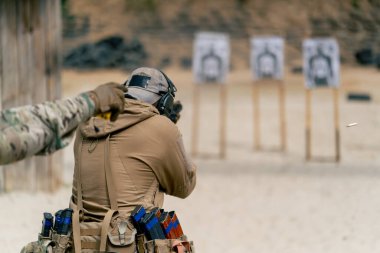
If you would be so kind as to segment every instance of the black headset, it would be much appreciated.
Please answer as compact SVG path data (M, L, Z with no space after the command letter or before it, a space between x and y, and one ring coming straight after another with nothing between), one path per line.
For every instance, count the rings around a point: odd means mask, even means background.
M164 115L170 118L171 113L172 113L175 94L175 93L177 90L175 86L172 81L168 78L166 74L160 70L161 74L162 73L166 80L168 84L168 91L166 92L162 96L158 101L156 105L156 107L161 115Z

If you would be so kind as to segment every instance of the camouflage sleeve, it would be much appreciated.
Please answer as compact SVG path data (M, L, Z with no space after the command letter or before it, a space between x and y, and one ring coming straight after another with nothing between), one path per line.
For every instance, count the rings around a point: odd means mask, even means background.
M68 145L77 126L82 122L87 120L94 114L95 108L94 101L90 98L88 93L83 93L78 96L73 98L59 100L52 102L45 102L41 104L8 109L0 112L0 164L5 164L20 160L27 157L35 155L43 155L51 153Z

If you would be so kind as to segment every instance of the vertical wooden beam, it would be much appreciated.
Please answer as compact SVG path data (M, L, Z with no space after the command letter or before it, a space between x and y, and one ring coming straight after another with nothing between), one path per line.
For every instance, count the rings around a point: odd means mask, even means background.
M6 34L5 25L5 21L6 23L5 16L5 1L0 1L0 110L2 110L3 98L2 100L3 77L4 79L3 64L3 51L5 47L5 41L4 43L5 37L5 32ZM2 170L2 168L0 168L1 172Z
M53 9L53 5L55 0L51 1L45 1L45 7L44 14L47 22L44 23L45 43L45 58L46 60L45 73L47 80L47 100L50 100L54 98L54 79L53 75L54 71L54 60L53 56L54 52L53 48L54 46L54 42L52 36L52 29L54 29L54 20L52 16L54 14ZM53 190L53 186L52 181L54 180L53 175L53 165L52 158L49 156L47 159L47 181L46 190L51 191Z
M0 108L5 109L22 105L39 103L48 100L56 99L61 96L60 73L61 16L59 0L2 0L0 6ZM0 170L0 191L3 185L5 190L22 189L34 190L38 188L44 190L51 190L59 185L62 170L59 166L60 162L46 157L38 157L29 159L7 166ZM47 178L50 168L53 168L50 179Z
M5 6L4 1L0 1L0 110L2 110L2 95L3 79L4 75L3 68L3 52L2 52L5 46L4 45L3 40L5 32L5 26L4 28L5 20ZM4 191L5 187L4 178L4 170L3 166L0 166L0 193Z
M40 0L43 22L41 22L43 34L44 34L44 44L43 51L45 67L42 69L45 76L45 80L46 98L43 100L54 100L61 97L60 78L60 52L61 30L60 0ZM41 186L44 190L53 191L61 185L62 171L61 165L62 161L59 155L55 154L47 157L47 161L41 161L45 167L45 182Z
M254 132L253 133L254 149L259 150L261 149L260 138L260 110L259 91L259 83L255 82L253 82L252 88L253 116L253 128Z
M57 99L61 97L60 77L61 59L60 54L61 48L61 32L59 32L61 29L61 23L60 0L50 0L45 2L45 16L47 20L45 24L45 42L46 73L48 80L48 99L53 100Z
M226 156L226 135L227 115L227 89L226 84L220 84L220 133L220 149L219 154L221 159L224 159Z
M281 149L282 151L286 151L286 145L287 141L286 136L286 118L285 111L286 113L285 102L285 85L283 81L279 81L278 83L279 91L279 111L280 131L280 141Z
M34 83L34 85L40 89L33 89L32 96L33 103L42 103L48 99L47 86L47 79L45 74L46 70L45 67L46 63L45 54L45 34L44 23L48 21L45 16L45 0L34 0L33 12L35 21L31 41L32 39L33 51L33 62L34 66L33 70L35 71L34 75L31 77Z
M34 103L33 96L33 92L37 91L40 92L39 83L35 83L34 78L36 71L34 63L34 44L32 38L33 37L34 21L33 17L34 13L33 5L40 0L17 0L18 5L17 6L18 14L17 18L18 22L17 41L18 54L19 58L19 90L18 94L19 100L19 105L29 105ZM15 187L18 189L33 191L37 190L36 183L36 165L35 158L31 157L20 162L18 164L21 168L21 176L13 180L23 184Z
M19 59L17 43L18 27L18 22L17 1L6 0L4 4L4 22L5 32L3 40L3 74L4 72L3 80L2 93L3 109L19 106L19 98L18 94L20 89L19 86L19 70L18 59ZM19 174L19 170L22 166L19 162L10 166L4 166L5 172L4 176L5 186L5 191L10 191L16 187Z
M311 91L310 89L306 89L306 98L305 117L305 138L306 159L307 161L311 160L311 126L312 122L311 113L311 102L312 96Z
M26 104L33 102L27 97L30 97L29 89L30 85L30 81L29 76L32 75L29 63L31 55L28 49L29 19L28 12L29 14L29 1L22 0L18 0L14 2L16 6L16 24L17 22L16 31L16 44L13 46L17 47L18 58L17 67L18 77L19 75L18 82L17 99L18 101L17 106L28 105ZM28 190L32 189L33 181L33 171L34 163L32 159L25 159L13 165L11 169L14 176L12 179L14 188L20 190Z
M193 120L192 125L191 152L192 156L195 157L198 155L198 149L199 129L199 121L200 113L199 115L200 99L200 89L198 84L194 84L193 95L193 117L192 115Z
M61 4L61 0L55 0L55 6L54 10L57 15L54 15L55 23L54 33L55 41L55 54L54 52L55 60L55 72L54 70L55 86L54 99L58 99L62 97L61 73L62 65L62 21ZM63 151L61 150L53 156L52 164L54 172L54 182L55 190L57 190L63 183L64 166L63 165Z
M22 97L24 98L24 103L29 105L34 103L33 96L34 90L40 90L37 88L39 84L35 82L33 77L36 72L34 62L34 52L33 35L35 24L33 17L35 11L33 7L35 3L40 0L23 0L23 13L24 22L23 29L25 45L24 54L25 54L24 61L25 66L26 70L25 83L23 83L23 92L26 94ZM35 157L31 157L25 161L25 166L29 172L26 173L28 182L28 190L33 191L37 191L36 182L36 161Z
M334 109L334 119L335 137L335 158L336 162L339 162L341 158L340 141L339 119L339 89L337 88L333 88L333 97L334 105L333 103Z
M3 26L5 29L3 39L3 74L2 99L3 109L14 107L18 105L18 93L19 89L18 87L19 81L18 70L18 66L17 59L18 61L17 44L17 20L16 5L15 1L5 0L3 5L4 9L3 22L4 20Z
M33 93L33 103L40 103L45 101L49 99L48 90L47 80L46 73L46 58L45 54L46 46L45 40L46 42L45 24L49 21L46 16L46 0L37 0L34 2L35 16L36 22L35 24L32 38L34 55L33 55L35 75L33 75L34 85L39 87L39 89L35 89ZM37 190L42 190L47 191L49 183L47 178L48 172L48 159L45 157L35 157L36 175L36 186Z

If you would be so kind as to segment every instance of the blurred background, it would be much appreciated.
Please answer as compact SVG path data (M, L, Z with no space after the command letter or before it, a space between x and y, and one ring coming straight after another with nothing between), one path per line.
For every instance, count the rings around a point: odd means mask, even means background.
M199 31L221 32L230 35L230 69L226 84L226 159L218 159L220 122L220 85L200 85L199 102L199 129L198 150L201 155L193 158L198 167L197 187L189 198L182 200L167 196L164 209L176 210L185 233L193 240L198 252L372 252L380 249L379 239L380 226L377 222L380 211L380 156L380 114L380 35L380 2L373 0L335 0L331 1L271 0L107 0L28 0L1 0L0 4L1 36L0 67L1 109L76 95L109 81L124 82L135 67L148 66L163 69L178 88L177 98L183 103L184 109L178 125L183 135L186 148L189 154L192 146L194 87L192 68L194 35ZM74 160L71 146L47 158L35 158L0 168L0 244L4 252L18 252L24 244L37 239L44 211L54 212L67 207L70 196ZM327 88L312 90L312 131L311 140L313 156L324 158L305 161L305 118L306 106L302 59L302 43L305 38L330 37L337 39L340 50L341 71L339 93L339 114L341 158L339 162L334 162L335 149L333 99L333 91ZM254 150L254 125L252 93L253 80L249 62L250 49L249 38L261 35L281 36L285 42L285 94L286 152L279 152L280 135L278 87L270 82L260 86L260 135L262 150ZM345 127L351 123L359 123L353 127Z

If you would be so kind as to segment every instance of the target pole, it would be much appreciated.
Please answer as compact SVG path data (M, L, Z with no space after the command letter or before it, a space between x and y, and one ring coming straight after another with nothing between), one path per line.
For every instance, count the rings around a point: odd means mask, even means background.
M286 145L287 141L286 136L286 119L285 114L286 110L285 105L285 86L283 81L282 80L278 82L279 92L279 112L280 132L280 137L281 149L282 151L286 151Z
M341 157L340 151L341 153L340 146L340 138L339 119L339 89L337 88L333 88L333 92L334 108L334 118L335 136L335 158L336 162L339 162Z
M260 138L260 115L259 96L259 83L254 81L253 83L252 90L253 113L253 123L254 149L259 150L261 149Z
M307 88L306 91L306 100L305 119L305 133L306 137L305 142L305 147L306 159L307 161L311 160L311 126L312 122L311 113L311 101L312 97L311 90Z
M226 134L227 114L227 88L225 84L220 84L220 149L219 154L221 159L224 159L226 156Z
M200 89L196 83L193 92L193 115L192 134L192 144L191 153L194 158L198 155L198 149L199 121L200 113L199 115L200 99Z

